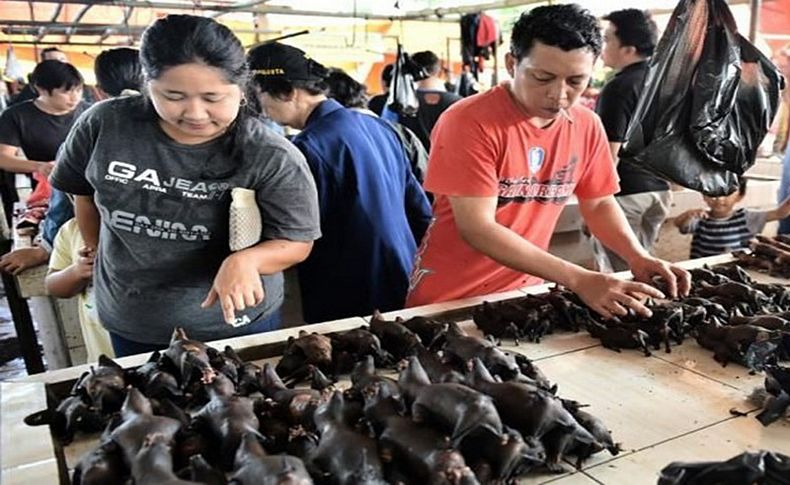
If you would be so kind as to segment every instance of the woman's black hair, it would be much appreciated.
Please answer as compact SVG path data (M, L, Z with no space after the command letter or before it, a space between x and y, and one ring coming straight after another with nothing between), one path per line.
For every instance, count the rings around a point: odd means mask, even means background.
M56 60L46 60L37 64L30 77L32 84L38 89L44 90L51 94L54 89L65 89L67 91L84 84L83 77L75 67L68 63Z
M262 93L266 93L276 98L288 98L295 89L301 89L312 95L329 95L330 89L325 79L301 80L289 80L283 77L275 76L266 77L258 75L253 77L253 83L259 87Z
M94 70L98 85L104 92L113 97L117 97L125 90L141 91L142 81L142 73L138 50L130 48L122 47L103 51L95 58Z
M602 37L598 21L589 11L576 4L560 4L538 7L523 13L514 25L512 32L510 52L519 62L528 55L535 41L567 51L582 48L588 48L596 57L601 53L602 45Z
M335 68L330 68L328 77L325 79L329 87L329 96L337 101L346 108L367 108L367 103L366 86L354 79L341 69Z
M196 63L219 69L229 83L239 85L244 93L250 76L243 45L230 29L211 18L188 15L169 15L157 20L144 31L141 39L140 60L145 78L151 81L159 78L167 69L187 64ZM224 136L227 153L236 160L241 160L244 132L243 127L249 117L249 111L242 107L236 119L232 122Z

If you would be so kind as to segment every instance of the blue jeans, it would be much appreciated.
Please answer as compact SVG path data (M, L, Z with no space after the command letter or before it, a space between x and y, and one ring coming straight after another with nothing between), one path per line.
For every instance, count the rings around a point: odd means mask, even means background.
M41 234L43 239L50 248L53 246L56 235L62 225L69 220L74 217L74 213L73 206L67 196L62 192L52 187L49 205L45 218L42 223Z
M784 157L782 163L782 174L778 194L778 202L781 203L790 195L790 143L789 143ZM779 225L778 234L790 234L790 217L779 221Z
M169 344L151 344L138 342L127 339L113 332L109 332L112 344L116 357L122 357L132 355L152 352L167 348ZM281 325L281 312L279 308L276 311L267 317L256 321L238 329L238 333L234 336L241 336L267 332L279 329Z

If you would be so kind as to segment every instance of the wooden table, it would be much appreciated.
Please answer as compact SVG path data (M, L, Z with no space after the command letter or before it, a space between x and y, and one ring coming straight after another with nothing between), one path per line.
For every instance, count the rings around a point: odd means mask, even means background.
M790 455L790 421L784 420L764 428L754 417L758 410L747 398L753 389L762 385L762 376L750 375L746 369L733 364L724 368L713 360L711 352L701 348L691 338L668 354L657 352L649 358L636 351L612 352L585 333L559 333L545 338L541 344L525 343L511 348L533 359L550 380L558 384L560 396L589 404L589 411L607 424L616 440L622 444L623 451L615 458L602 451L580 469L559 475L531 475L520 483L594 484L655 483L660 469L675 460L723 460L747 450L768 449ZM52 442L39 435L42 428L25 428L18 423L22 416L43 407L43 385L61 385L78 376L85 368L79 367L46 373L3 385L0 406L2 417L3 483L29 483L38 478L46 478L50 483L57 480L58 470L51 462L55 454ZM506 299L546 291L547 286L390 313L385 317L424 315L462 316L484 300ZM300 327L212 343L220 349L227 343L239 349L245 359L253 359L267 352L276 352L284 339L299 332ZM366 324L368 319L355 318L305 327L321 333L346 330ZM66 461L72 466L80 453L92 447L93 443L84 442L66 450ZM119 359L123 366L139 365L147 359L147 354ZM700 266L704 262L717 263L727 261L729 256L683 263L688 267ZM470 320L462 318L461 324L469 332L478 332ZM741 418L731 415L731 408L746 413ZM14 443L10 451L5 443Z

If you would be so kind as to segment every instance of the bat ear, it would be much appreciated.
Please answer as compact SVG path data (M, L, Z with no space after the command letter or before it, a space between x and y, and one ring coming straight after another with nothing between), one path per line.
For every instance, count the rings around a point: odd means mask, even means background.
M101 354L98 359L98 362L100 366L117 368L119 370L123 370L122 366L121 366L116 362L112 359L104 354Z

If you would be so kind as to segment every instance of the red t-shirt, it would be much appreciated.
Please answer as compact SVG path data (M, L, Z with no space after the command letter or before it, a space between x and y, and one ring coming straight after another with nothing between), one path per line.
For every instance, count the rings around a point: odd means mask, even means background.
M406 306L410 307L510 290L541 283L539 278L505 267L466 244L457 230L448 196L498 197L496 220L542 249L547 249L562 208L573 193L580 199L609 196L619 191L618 180L603 126L595 113L581 106L570 108L568 118L560 116L545 130L531 125L503 83L485 93L458 102L443 114L433 132L425 189L435 194L434 219L421 244L411 278Z

